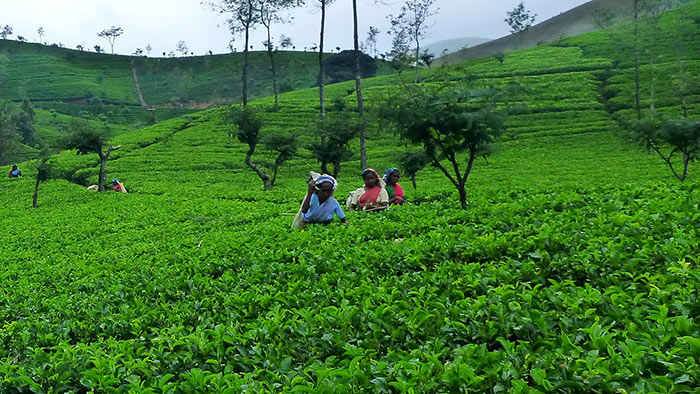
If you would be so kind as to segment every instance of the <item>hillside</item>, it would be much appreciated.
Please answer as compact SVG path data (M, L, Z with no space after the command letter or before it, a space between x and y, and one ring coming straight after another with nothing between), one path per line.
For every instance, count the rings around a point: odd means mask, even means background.
M518 34L513 34L453 53L436 60L435 64L454 64L466 60L479 58L493 55L497 53L505 53L517 50L529 48L544 43L556 41L566 37L582 34L600 29L595 20L595 12L608 11L612 13L618 18L629 18L632 0L592 0L584 4L533 26L525 32Z
M0 100L20 101L26 98L39 110L110 124L114 135L141 128L153 123L214 106L241 101L241 72L243 53L174 58L155 58L112 55L0 39ZM318 53L281 51L277 53L278 87L281 92L316 86L317 74L308 71L317 69ZM272 94L272 79L267 52L250 52L249 96L255 98ZM63 132L66 122L53 122L46 118L39 129L39 136L52 141ZM12 157L12 161L23 160L33 156L37 152L27 147L18 147ZM394 72L382 61L377 59L379 75Z
M624 26L508 54L502 63L491 57L419 72L423 85L450 82L478 88L520 84L527 89L526 109L508 118L508 134L488 161L478 159L468 183L469 209L459 210L454 188L436 168L420 171L417 191L402 179L409 203L380 213L348 212L349 223L289 228L306 190L305 176L319 167L306 149L282 168L278 185L268 193L244 163L246 146L230 135L226 106L193 113L113 138L121 147L106 166L110 176L122 180L131 193L92 193L82 186L96 180L96 157L65 152L52 158L56 178L40 184L39 209L30 208L35 183L30 163L23 163L24 179L0 178L1 227L0 270L0 392L285 393L651 393L696 392L700 388L699 355L700 223L697 163L693 163L691 181L679 184L662 161L629 141L616 120L631 117L630 43L619 39ZM670 116L680 116L679 99L673 88L680 72L700 75L700 0L664 16L658 44L657 109ZM273 98L265 97L251 102L265 123L262 132L296 133L305 143L316 140L312 125L318 117L316 89L283 93L279 110L272 111ZM396 135L372 122L368 144L370 165L381 170L393 165L404 146ZM369 112L413 77L412 73L371 78L364 83ZM344 162L335 196L341 201L362 182L358 160ZM328 86L328 102L339 96L353 104L352 82ZM648 116L650 66L644 63L644 114ZM700 94L689 96L691 118L700 118ZM267 168L274 155L260 147L253 158Z
M477 37L463 37L453 39L437 41L423 46L423 50L437 57L442 56L443 52L450 53L456 52L466 47L467 48L482 44L491 40L492 39Z
M92 97L96 97L107 103L134 106L141 106L135 82L137 80L146 105L194 108L205 108L215 104L239 102L241 93L240 77L243 53L170 58L152 58L104 54L0 39L0 99L13 100L29 99L33 102L60 102L81 103ZM318 53L308 52L278 51L277 56L281 92L310 87L316 85L316 75L307 71L318 63ZM251 98L272 95L272 84L268 53L254 50L250 53L251 71L249 89ZM380 73L386 73L388 67L380 65Z

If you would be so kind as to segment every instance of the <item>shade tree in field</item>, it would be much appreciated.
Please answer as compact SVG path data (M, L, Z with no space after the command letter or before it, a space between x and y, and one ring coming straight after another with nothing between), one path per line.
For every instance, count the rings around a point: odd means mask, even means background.
M248 151L246 152L245 163L248 167L254 171L262 181L264 190L268 190L272 188L271 180L268 174L257 164L252 161L252 157L260 140L260 131L263 124L254 109L247 107L238 108L232 107L225 120L227 124L234 126L236 130L230 131L228 135L235 134L239 141L248 145Z
M99 45L94 45L94 49L96 53L102 53L103 51L102 47Z
M20 136L23 144L33 147L38 146L40 142L36 134L35 127L35 112L32 105L28 99L24 99L19 110L15 112L14 118L19 136Z
M415 150L413 151L406 151L399 157L398 162L404 176L409 177L411 180L414 190L417 189L416 177L417 173L430 163L430 160L424 150Z
M106 164L113 151L120 149L121 146L109 146L107 133L92 126L87 121L79 120L73 120L69 126L70 132L63 138L62 143L63 147L67 149L75 149L77 154L81 155L94 153L98 155L100 163L98 179L98 191L102 192L105 191L105 182Z
M391 30L395 39L400 39L403 35L403 38L413 42L413 46L414 54L411 60L414 65L415 71L414 83L418 81L418 68L420 56L420 42L426 35L431 25L427 23L429 18L437 13L439 9L432 9L436 0L407 0L405 4L401 7L400 12L397 16L389 15L391 23Z
M467 208L467 199L466 184L476 158L488 154L492 144L498 140L505 131L504 122L505 110L498 108L508 90L500 91L491 89L473 90L462 88L437 88L429 90L419 85L408 85L403 92L393 96L380 108L380 117L394 127L400 136L409 143L422 146L431 164L439 169L457 189L462 208ZM448 162L450 169L442 164Z
M528 30L533 24L536 19L537 14L533 14L528 10L525 7L524 3L521 1L514 9L506 13L507 17L504 21L509 25L511 29L510 32L516 34L520 34Z
M275 160L273 164L273 175L270 183L273 187L276 183L279 168L287 161L295 156L299 146L298 138L292 134L271 133L263 135L263 142L266 149L276 154Z
M9 103L0 103L0 165L7 165L11 159L14 152L15 145L15 141L17 137L17 131L16 124L13 118L13 110Z
M0 27L0 38L5 39L6 39L10 36L13 35L13 30L11 26L7 25Z
M696 161L700 153L700 119L693 119L682 118L678 119L646 119L633 123L632 134L634 140L646 147L649 152L655 152L669 167L676 178L683 182L687 179L690 162Z
M320 142L315 142L309 146L313 156L321 165L321 173L331 174L337 179L340 172L342 162L353 159L354 155L350 147L350 142L359 135L361 131L365 126L364 122L353 115L351 111L347 108L344 98L336 98L329 110L327 116L317 121L314 132L322 137ZM328 165L333 164L333 169L332 173L329 170Z
M114 54L114 46L116 39L124 33L123 28L114 26L103 30L97 33L97 36L106 40L107 40L110 45L111 49L111 53Z
M53 166L49 163L50 155L46 149L43 149L40 155L41 157L32 163L32 167L37 171L35 184L33 196L33 209L38 207L39 184L51 178Z
M230 47L233 48L232 43L235 38L241 35L244 35L244 58L241 77L242 87L242 104L245 108L248 103L248 75L250 64L249 65L250 32L261 22L259 12L261 0L218 0L214 1L205 2L212 10L226 15L228 25L233 38Z

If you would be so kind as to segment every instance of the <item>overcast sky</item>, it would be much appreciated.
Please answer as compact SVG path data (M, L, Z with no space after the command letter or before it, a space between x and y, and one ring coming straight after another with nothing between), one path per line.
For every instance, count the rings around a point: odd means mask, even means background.
M223 17L200 4L200 0L0 0L0 26L10 25L14 32L13 39L20 35L33 42L38 42L37 28L41 26L45 31L43 41L50 43L61 43L70 48L80 44L91 49L96 43L109 51L109 45L106 40L97 37L97 32L114 25L124 28L124 34L116 40L115 53L130 54L137 48L144 48L149 43L153 49L150 56L162 56L162 52L173 52L179 40L185 41L190 50L199 55L211 50L215 53L225 53L231 38ZM468 37L497 38L507 34L509 29L504 20L506 12L518 5L519 0L436 0L437 15L431 18L433 25L423 44L451 38ZM320 14L310 5L292 12L293 20L290 24L274 26L273 38L283 34L291 37L298 51L318 43ZM326 48L352 48L352 0L337 0L327 11L327 29ZM387 14L397 14L403 0L395 0L389 5L375 5L373 0L358 0L360 23L360 39L364 40L369 26L377 26L382 32L379 41L379 51L384 52L390 48L390 38L386 33L389 26ZM525 7L538 14L537 23L584 3L588 0L525 0ZM262 49L263 31L259 30L250 38L254 49ZM242 48L241 39L237 37L234 46ZM307 0L307 4L317 4L317 0Z

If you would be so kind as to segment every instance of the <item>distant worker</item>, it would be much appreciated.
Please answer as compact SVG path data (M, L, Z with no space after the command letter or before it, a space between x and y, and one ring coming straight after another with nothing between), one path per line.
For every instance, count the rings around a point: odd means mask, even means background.
M386 185L385 188L387 192L389 199L388 204L391 205L395 204L398 205L405 203L403 188L397 183L400 179L400 171L396 168L391 168L386 170L384 180Z
M389 204L389 198L386 190L384 181L380 178L378 173L375 169L367 168L361 174L364 181L364 186L351 193L347 203L348 210L357 210L374 211L386 209Z
M333 195L337 187L337 181L331 176L325 174L321 175L312 172L308 183L308 187L306 196L303 202L299 213L295 219L294 223L294 227L303 228L306 224L310 223L329 224L333 219L337 215L342 223L346 223L347 219L340 205Z
M112 182L113 186L112 190L118 192L127 193L127 191L123 185L115 178L111 180L113 181Z
M19 169L17 165L13 165L12 168L9 173L9 177L12 178L18 178L22 177L21 171Z

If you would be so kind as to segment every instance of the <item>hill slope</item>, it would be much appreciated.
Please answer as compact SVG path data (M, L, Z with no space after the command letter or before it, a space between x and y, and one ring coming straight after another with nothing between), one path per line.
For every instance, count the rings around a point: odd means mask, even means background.
M436 60L436 64L448 63L453 64L461 61L489 56L500 52L504 53L532 47L542 43L551 42L567 37L594 31L600 29L594 19L595 12L604 11L610 11L619 18L627 17L630 13L632 0L593 0L540 23L520 34L513 34L453 53Z
M455 52L467 47L467 48L479 45L492 40L491 39L478 37L461 37L463 38L458 38L440 41L424 45L423 49L436 57L442 56L443 52L446 52L447 54Z

